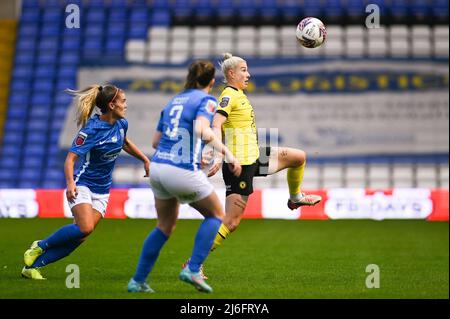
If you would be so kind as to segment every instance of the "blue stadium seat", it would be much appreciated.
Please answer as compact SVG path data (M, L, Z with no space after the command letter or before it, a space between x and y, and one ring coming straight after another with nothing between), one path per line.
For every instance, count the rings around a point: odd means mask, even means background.
M39 44L39 50L58 50L59 46L59 39L56 37L44 37L46 38L41 38L41 40Z
M59 189L64 188L66 187L65 182L64 180L45 180L41 183L41 187L45 189Z
M35 81L33 84L33 88L34 92L39 93L45 93L49 94L53 91L54 87L53 82L51 81Z
M58 146L60 136L61 132L58 132L50 131L50 135L48 141L49 145L54 145ZM55 118L58 118L56 117L61 115L60 114L56 115L55 113ZM65 115L64 113L64 117L60 118L63 119L64 119ZM58 109L61 110L63 109ZM67 110L66 111L67 113Z
M58 78L65 78L73 76L76 76L77 72L77 67L75 66L69 66L61 65L58 71Z
M24 149L26 154L30 156L37 156L42 158L43 159L45 155L46 157L45 147L45 143L39 144L32 143L28 144L25 144Z
M46 8L43 12L43 14L41 18L41 21L46 23L51 22L59 22L63 16L63 12L64 12L62 8Z
M345 19L346 11L344 11L345 6L342 2L342 0L326 0L322 8L321 9L323 13L326 17L326 19L329 23L331 22L336 23L341 21ZM318 13L311 15L310 13L310 16L319 17L321 16L320 11Z
M56 131L59 132L62 128L64 124L64 122L60 120L56 120L52 121L50 128L52 131Z
M347 3L347 10L348 16L356 20L357 19L362 17L366 15L365 10L366 5L363 1L359 0L348 0Z
M62 120L64 120L67 113L67 107L65 106L63 107L56 107L54 108L52 113L53 113L54 118Z
M13 169L9 169L4 168L0 169L0 181L4 182L8 182L15 181L17 177L18 171Z
M35 22L39 21L40 17L40 10L37 8L28 8L24 9L21 15L20 20L24 22Z
M141 8L133 8L130 12L129 19L132 23L132 25L135 23L143 22L147 22L149 18L148 10Z
M48 92L46 92L42 93L38 91L34 93L31 99L31 100L32 105L51 105L52 103L52 95Z
M123 22L127 21L127 10L123 9L125 10L111 10L108 20L109 23L120 22L124 23Z
M110 5L112 10L121 9L126 8L128 5L128 1L126 0L111 0L111 4Z
M34 71L34 75L35 77L46 78L50 79L55 76L56 70L56 64L48 64L44 65L38 65Z
M102 42L95 38L94 39L88 38L87 38L85 42L83 44L83 49L86 50L101 50L102 48Z
M309 17L307 16L314 17L319 17L323 15L323 7L321 2L317 1L305 1L302 7L302 11L303 17ZM326 0L328 3L323 6L328 10L332 9L335 4L336 0Z
M431 10L431 13L434 20L441 23L446 21L448 24L449 14L449 1L447 0L434 0L433 3Z
M103 26L101 25L91 25L87 27L86 27L84 31L84 34L85 38L90 39L97 39L103 35Z
M28 108L26 104L22 105L18 105L15 107L13 107L9 106L7 113L7 118L10 119L25 119L28 113ZM6 137L7 136L3 137L6 138Z
M137 23L132 23L129 29L129 37L135 39L146 39L147 37L148 24L145 22L135 22ZM110 40L114 39L114 37L110 37L109 39L108 37L108 42L109 44Z
M18 157L2 156L0 159L0 167L3 169L7 169L12 170L10 171L16 170L19 168L19 164L20 162ZM23 142L20 142L16 144L20 146L20 144Z
M72 37L68 38L65 38L62 43L62 50L64 54L66 51L67 50L77 50L81 47L80 46L81 41L79 37Z
M13 78L11 84L11 92L22 91L29 90L31 83L32 82L30 78Z
M280 13L277 6L276 0L262 0L261 3L260 15L263 20L268 21L275 21L280 14Z
M39 8L39 2L38 2L35 0L22 0L22 6L24 9L27 8L34 9Z
M21 148L19 147L15 144L4 144L1 149L1 156L4 157L17 158L21 153ZM22 122L21 123L23 126Z
M107 38L116 36L119 34L125 34L126 27L126 23L124 22L112 22L111 24L110 22L107 28Z
M39 176L39 179L32 179L34 180L26 179L30 176L24 176L24 179L19 180L18 185L19 188L30 189L35 189L40 187L40 180L39 182L40 176L41 175L39 172L39 175L34 176L33 174L32 177L34 177Z
M56 92L54 100L55 104L62 105L70 105L70 104L72 101L72 96L64 92Z
M60 64L69 65L76 65L79 63L80 59L78 51L73 52L67 51L69 52L63 51L62 51L60 56L59 59Z
M29 64L33 64L34 60L34 52L32 51L18 51L16 55L14 61L14 63L18 65Z
M60 0L47 0L41 5L44 5L46 9L52 8L53 9L61 8L61 6L66 4L66 1L61 2ZM77 0L73 1L68 2L70 3L77 4L81 4L81 0Z
M89 25L92 23L102 24L104 21L106 17L106 10L103 8L92 8L88 10L86 14L86 19Z
M52 23L54 24L50 24L42 26L40 30L40 33L42 37L52 37L59 36L61 32L59 23Z
M407 0L396 0L390 4L390 11L392 18L396 21L404 21L406 20L409 13L409 4Z
M37 106L33 106L29 112L31 118L47 119L50 117L51 107L49 106L43 105L39 105ZM29 135L32 131L29 131L28 134ZM38 132L33 132L33 134L36 133Z
M169 11L163 10L156 10L152 13L151 18L151 23L152 25L161 26L169 26L171 23L171 19Z
M28 22L20 21L20 25L19 27L17 40L18 38L19 40L23 37L30 37L35 36L36 32L36 31L38 28L38 23L36 22Z
M19 131L23 130L23 129L25 125L24 121L22 119L20 120L9 119L5 122L4 126L5 125L4 131L6 132Z
M30 119L27 125L28 126L28 130L42 131L43 132L47 130L49 126L49 124L46 120L36 119Z
M169 1L165 0L153 0L151 3L151 8L154 9L169 9L171 3Z
M64 171L59 168L55 169L51 169L47 170L46 174L46 178L49 180L63 180L64 178Z
M107 53L116 52L121 52L124 50L125 42L124 38L118 37L114 38L111 38L107 39L106 48Z
M65 90L66 89L72 89L76 88L76 82L75 75L74 77L62 78L58 79L58 80L56 83L56 90L57 92L61 92Z
M20 51L31 51L36 49L37 45L36 37L34 36L29 36L25 37L19 37L16 45L16 49Z
M32 76L33 72L33 65L15 65L13 71L13 78L14 80L18 80L24 78L29 78Z
M281 18L284 20L282 21L298 23L304 15L304 14L301 10L301 6L297 0L285 0L284 5L280 7L281 11Z
M9 104L12 105L18 104L19 105L27 105L29 101L29 94L28 94L25 92L12 92L9 97Z
M56 64L57 60L58 52L57 50L41 50L43 51L39 51L37 58L37 62L39 65L46 64L46 65L51 64Z
M25 164L27 168L40 172L45 163L43 162L41 158L33 157L27 157L25 161Z
M16 130L14 131L6 131L4 132L3 141L4 144L17 145L19 145L23 143L24 138L24 134L22 130ZM11 117L11 119L15 119L23 121L27 120L26 119L26 110L24 115L21 117Z
M109 3L107 1L101 0L90 0L86 5L91 8L106 8Z

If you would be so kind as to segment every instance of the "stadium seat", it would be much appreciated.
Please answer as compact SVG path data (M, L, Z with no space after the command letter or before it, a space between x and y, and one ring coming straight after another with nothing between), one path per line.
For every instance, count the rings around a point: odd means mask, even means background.
M345 186L349 188L363 188L368 187L368 185L366 181L367 171L367 166L364 164L351 164L346 166L344 177L345 182Z
M366 37L368 41L368 46L367 51L369 57L386 57L388 52L388 43L386 33L386 28L373 28L367 30Z
M413 165L409 164L397 164L393 166L393 171L392 175L393 179L394 187L398 187L402 188L404 187L408 188L410 187L414 187L414 169Z
M346 32L345 39L347 39L346 44L346 55L350 57L362 57L367 53L365 52L364 39L365 35L363 27L357 26L350 26L346 28Z
M409 28L405 25L392 25L389 30L389 36L390 42L389 40L390 55L393 57L409 57L410 47L409 34L410 36Z
M151 25L156 26L169 26L171 23L171 19L170 14L168 11L164 10L156 10L152 13L151 18Z
M222 54L226 52L234 52L235 48L233 44L234 42L234 30L230 27L223 26L219 26L216 31L215 41L215 46L213 43L213 52L214 52L216 56L220 56Z
M369 183L368 187L373 188L382 189L391 187L391 175L389 166L387 165L386 165L373 164L369 166L369 174L368 179Z
M130 62L144 62L145 58L146 42L142 40L129 40L126 45L126 60Z
M431 29L427 26L413 26L411 31L412 45L412 55L415 57L431 57Z
M449 31L448 26L435 26L433 30L434 45L433 49L435 58L436 57L443 58L448 58L449 56Z
M416 187L423 188L436 188L438 185L438 177L437 175L438 171L438 167L435 165L418 165L417 168L416 175L417 183Z
M325 55L332 57L339 57L343 56L345 48L344 45L344 29L339 26L328 26L327 29L327 38L323 45L325 53Z

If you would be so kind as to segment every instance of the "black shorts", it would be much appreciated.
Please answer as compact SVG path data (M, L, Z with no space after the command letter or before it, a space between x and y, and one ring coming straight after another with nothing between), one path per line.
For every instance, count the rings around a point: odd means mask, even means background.
M222 168L223 179L226 186L226 196L229 196L231 194L238 194L248 196L253 193L253 177L268 176L269 161L271 149L270 147L260 147L259 150L260 155L258 159L253 164L249 165L242 165L242 171L240 176L236 177L230 170L227 163L224 162Z

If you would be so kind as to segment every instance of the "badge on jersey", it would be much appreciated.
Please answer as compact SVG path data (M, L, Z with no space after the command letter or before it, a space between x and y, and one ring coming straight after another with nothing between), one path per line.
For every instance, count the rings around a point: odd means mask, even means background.
M222 108L226 108L224 107L228 106L229 102L230 102L230 98L226 96L224 96L221 101L220 103L220 107Z
M217 106L216 102L212 100L209 100L206 105L206 109L208 113L213 114L215 113Z
M76 146L80 146L83 145L87 137L87 134L82 132L79 132L79 133L76 139L75 140L75 144Z

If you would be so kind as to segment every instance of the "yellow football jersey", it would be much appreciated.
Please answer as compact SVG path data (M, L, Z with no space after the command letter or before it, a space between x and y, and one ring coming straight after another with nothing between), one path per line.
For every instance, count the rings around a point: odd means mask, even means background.
M216 112L228 117L222 127L222 134L225 144L233 154L239 161L241 165L249 165L254 163L259 157L259 150L257 136L257 131L254 112L253 108L243 91L230 86L227 86L222 92L219 98L219 105Z

